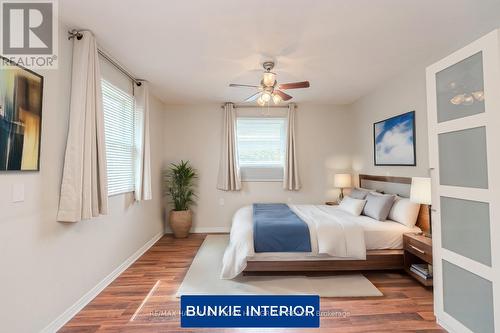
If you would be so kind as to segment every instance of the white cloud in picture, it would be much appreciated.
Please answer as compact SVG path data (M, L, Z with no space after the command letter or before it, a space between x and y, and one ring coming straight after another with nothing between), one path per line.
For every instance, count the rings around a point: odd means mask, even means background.
M408 113L394 117L378 123L374 124L375 158L375 165L415 165L414 142L414 127L415 115L413 111Z

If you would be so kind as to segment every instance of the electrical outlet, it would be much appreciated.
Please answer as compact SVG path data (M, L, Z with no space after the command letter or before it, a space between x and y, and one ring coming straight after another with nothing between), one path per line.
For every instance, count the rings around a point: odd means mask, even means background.
M287 200L288 203L292 203L292 198L290 197L288 197Z
M219 198L219 204L220 206L224 206L225 202L224 198Z

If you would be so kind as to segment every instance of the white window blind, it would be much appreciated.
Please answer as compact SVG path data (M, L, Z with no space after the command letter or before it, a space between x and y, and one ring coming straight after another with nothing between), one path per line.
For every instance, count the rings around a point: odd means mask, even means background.
M134 191L135 182L134 178L135 152L134 129L135 118L134 111L134 99L133 95L124 91L103 78L102 81L103 106L104 114L105 138L107 161L108 187L108 195L113 195L130 192Z
M282 181L285 156L286 126L286 119L282 118L237 118L237 133L238 157L241 173L242 181Z

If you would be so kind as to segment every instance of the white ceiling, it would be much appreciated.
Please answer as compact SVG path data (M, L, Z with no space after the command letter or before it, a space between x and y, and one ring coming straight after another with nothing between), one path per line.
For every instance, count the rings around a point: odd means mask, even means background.
M95 33L101 46L139 77L149 80L156 94L166 103L208 103L228 101L239 102L252 93L252 89L228 88L229 83L257 84L261 77L261 62L270 59L277 61L278 82L310 80L310 89L289 91L295 101L331 104L348 104L367 93L385 80L415 65L427 64L500 26L500 0L275 0L271 1L213 0L140 0L60 0L59 4L62 20L70 27L87 28Z

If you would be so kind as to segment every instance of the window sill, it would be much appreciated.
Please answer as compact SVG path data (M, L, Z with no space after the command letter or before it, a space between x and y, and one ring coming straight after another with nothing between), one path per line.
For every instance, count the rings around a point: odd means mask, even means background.
M129 190L131 191L122 192L118 193L108 194L108 198L110 198L122 195L127 195L131 194L133 195L135 191L133 190Z

